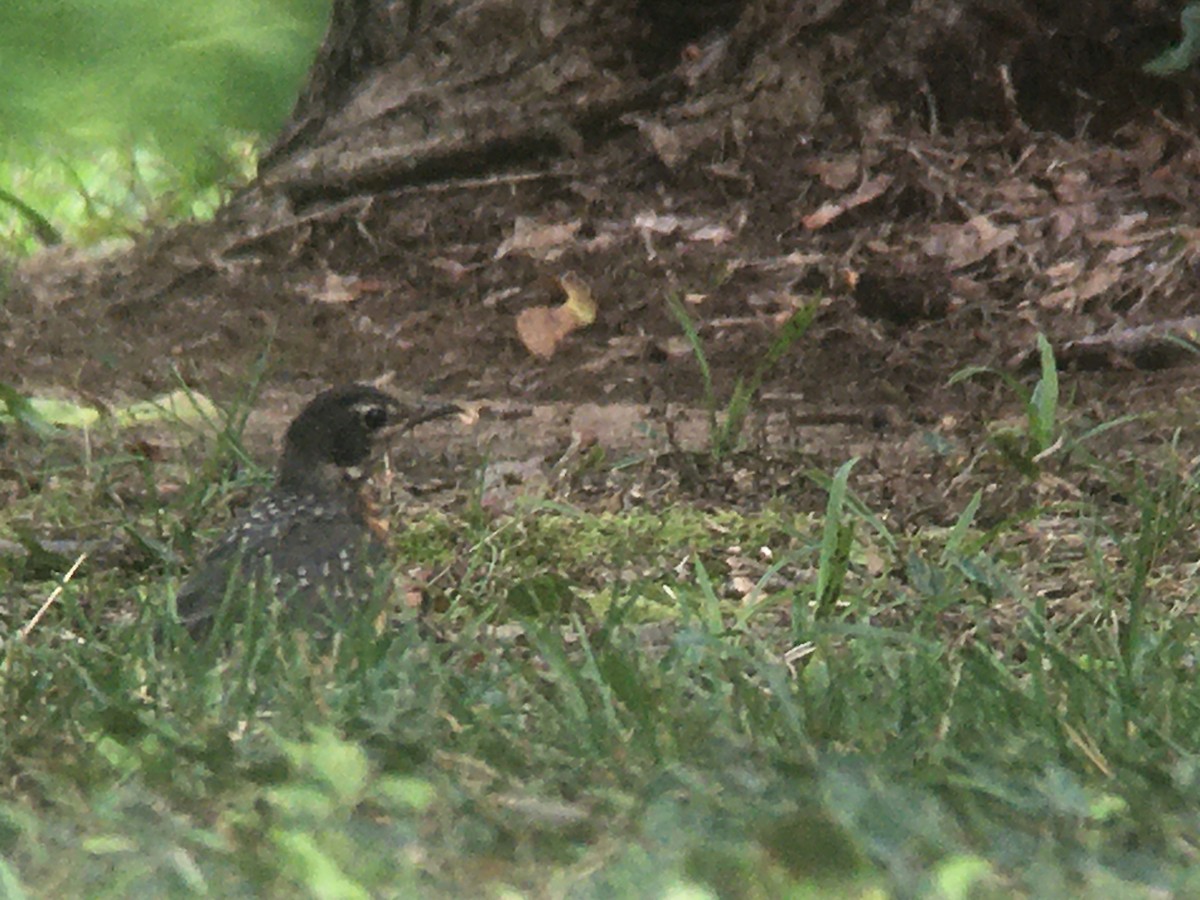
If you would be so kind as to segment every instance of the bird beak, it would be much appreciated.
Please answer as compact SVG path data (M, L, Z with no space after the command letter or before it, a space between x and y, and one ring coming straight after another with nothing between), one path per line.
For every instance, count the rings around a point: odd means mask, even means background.
M455 404L405 405L398 420L397 432L406 432L423 423L463 413L463 408Z

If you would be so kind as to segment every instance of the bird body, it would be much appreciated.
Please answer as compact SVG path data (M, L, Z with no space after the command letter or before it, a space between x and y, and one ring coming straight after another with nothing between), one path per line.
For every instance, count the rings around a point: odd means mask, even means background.
M391 395L367 386L354 384L325 391L313 399L287 428L275 486L244 513L213 548L176 596L178 617L195 637L207 632L224 603L238 604L244 591L266 592L297 611L335 613L371 595L387 565L386 547L370 528L362 492L366 466L379 437L459 410L454 406L407 407Z

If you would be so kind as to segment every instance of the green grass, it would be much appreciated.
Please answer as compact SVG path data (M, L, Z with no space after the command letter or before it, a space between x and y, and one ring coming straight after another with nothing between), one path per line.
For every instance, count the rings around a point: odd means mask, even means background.
M196 647L171 630L156 643L177 571L169 560L218 526L240 481L115 510L108 484L157 483L144 461L99 453L86 460L53 438L24 436L13 451L29 469L0 520L0 534L22 523L87 523L118 515L153 545L141 568L76 575L27 636L19 634L58 582L9 571L0 658L0 881L5 896L971 897L1188 896L1200 890L1195 851L1200 831L1200 704L1196 699L1195 485L1169 443L1144 461L1061 460L1056 478L1105 482L1111 502L1045 499L983 526L982 490L965 503L952 526L894 533L853 487L861 466L830 467L826 508L799 511L781 499L744 511L671 506L612 515L545 501L489 518L467 497L458 509L420 517L394 537L399 553L437 572L436 636L408 621L380 634L365 616L332 642L315 639L266 614L231 640ZM239 449L235 433L199 470L220 474Z
M0 4L0 49L6 62L0 74L0 118L6 125L0 140L0 251L17 257L64 241L76 246L127 239L149 227L192 217L209 218L234 186L245 183L254 172L259 140L274 133L286 119L313 59L329 18L330 0L211 0L201 6L178 0L110 0L102 5L81 0Z
M723 409L718 399L718 387L714 382L707 352L692 317L678 296L668 295L666 302L668 310L679 325L690 348L700 374L709 429L709 450L713 459L719 461L735 451L743 441L746 419L765 379L791 349L803 338L812 322L817 309L816 302L795 310L780 326L762 357L757 361L749 378L738 378Z

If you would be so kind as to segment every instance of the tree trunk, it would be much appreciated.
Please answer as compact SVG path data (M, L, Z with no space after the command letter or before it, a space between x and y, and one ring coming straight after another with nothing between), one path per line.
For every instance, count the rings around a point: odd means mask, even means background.
M715 3L690 16L681 4L614 2L610 0L549 0L539 3L480 0L395 4L380 0L338 0L324 45L288 128L264 159L260 170L262 186L283 192L302 205L434 179L479 175L496 167L562 153L578 153L619 123L624 115L658 106L684 89L684 77L674 65L681 41L663 41L660 29L669 27L678 36L694 35L705 25L733 24L738 9L734 2Z

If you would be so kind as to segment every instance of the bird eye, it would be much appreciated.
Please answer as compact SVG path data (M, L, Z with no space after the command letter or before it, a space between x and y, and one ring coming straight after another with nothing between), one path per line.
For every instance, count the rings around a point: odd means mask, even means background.
M362 414L363 420L367 427L373 430L382 428L388 423L388 414L386 408L379 406L372 406L365 409Z

